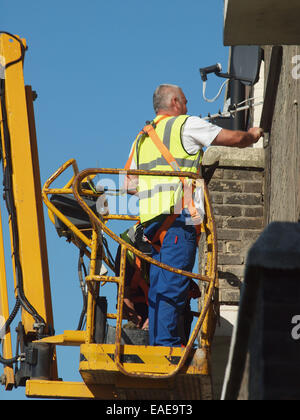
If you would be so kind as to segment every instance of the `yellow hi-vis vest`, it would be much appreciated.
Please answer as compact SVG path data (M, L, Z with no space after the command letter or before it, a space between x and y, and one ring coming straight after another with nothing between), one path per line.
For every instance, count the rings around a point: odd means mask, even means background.
M177 206L182 203L183 191L183 187L182 183L178 177L154 176L139 176L139 184L138 188L139 196L139 210L141 223L144 223L162 214L172 214L178 210ZM182 128L188 117L187 115L181 115L177 117L168 117L161 120L161 116L157 116L153 122L159 121L155 128L156 133L175 159L179 166L181 171L187 172L198 173L202 159L203 153L202 148L195 154L191 155L183 147L181 136ZM133 157L136 163L137 169L143 170L164 171L172 171L170 165L161 154L157 147L148 135L140 133L135 142L134 148L135 148Z

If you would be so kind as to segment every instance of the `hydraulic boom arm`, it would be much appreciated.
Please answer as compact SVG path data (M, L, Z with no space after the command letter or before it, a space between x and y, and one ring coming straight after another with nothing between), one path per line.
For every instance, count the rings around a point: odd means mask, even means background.
M22 366L27 369L26 355L32 350L32 341L40 337L53 334L53 319L45 232L41 194L41 188L33 108L33 93L30 86L24 86L23 67L23 61L26 48L26 42L18 37L3 32L0 36L0 52L3 76L0 81L0 98L1 144L4 186L4 197L9 216L9 224L11 240L11 250L13 263L14 283L16 300L22 311L22 320L18 328L22 365L19 370L19 382L26 380L27 374L22 372ZM0 254L0 274L1 278L0 291L3 316L6 322L9 311L5 275L3 242L0 242L1 247ZM4 354L8 357L10 344L9 328L6 328L6 335L4 341ZM56 369L55 362L51 362L51 377L56 377Z

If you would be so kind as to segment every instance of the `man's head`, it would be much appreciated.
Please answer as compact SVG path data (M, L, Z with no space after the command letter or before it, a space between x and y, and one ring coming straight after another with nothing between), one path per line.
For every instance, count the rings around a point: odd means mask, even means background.
M157 115L170 115L174 116L185 115L187 112L187 101L185 96L181 88L175 85L165 84L161 84L155 91L153 97L153 106L155 111Z

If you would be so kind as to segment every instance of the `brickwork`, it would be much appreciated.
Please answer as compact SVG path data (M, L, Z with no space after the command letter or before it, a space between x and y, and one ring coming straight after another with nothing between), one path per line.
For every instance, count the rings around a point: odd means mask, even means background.
M244 278L244 268L248 250L261 233L264 226L263 201L264 171L261 163L254 158L250 167L241 165L239 157L234 158L235 150L232 150L233 159L220 161L217 169L208 184L212 204L216 222L218 242L218 269L220 288L219 299L221 304L238 304L240 297L240 287ZM246 153L251 156L253 149L249 149Z

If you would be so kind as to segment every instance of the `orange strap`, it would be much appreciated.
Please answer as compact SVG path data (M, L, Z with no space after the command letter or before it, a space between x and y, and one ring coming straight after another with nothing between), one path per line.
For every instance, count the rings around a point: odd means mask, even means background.
M161 227L158 229L151 242L151 244L159 253L165 237L165 236L167 232L174 222L179 215L175 214L172 214L166 218ZM198 241L199 242L201 234L201 225L199 224L195 224L194 226L196 230L196 239L198 245ZM157 243L160 242L160 245Z
M158 229L151 242L152 246L159 252L164 240L166 234L168 230L179 215L176 214L172 214L167 217L164 221L159 229ZM158 240L160 243L160 245L157 244Z
M175 159L168 149L163 143L157 134L154 128L151 124L149 124L144 127L143 131L147 134L148 134L162 155L166 160L174 171L181 171L181 170ZM184 178L180 177L181 182L184 182Z
M162 155L166 160L169 164L171 166L172 170L180 172L181 168L180 167L171 153L167 147L163 143L157 134L153 126L150 124L146 126L143 129L145 133L147 133L154 143ZM198 213L193 201L192 196L193 191L193 187L189 185L184 177L178 176L183 185L185 194L188 195L187 199L187 203L190 214L192 219L198 217Z
M138 135L138 136L143 133L147 134L152 140L162 155L166 160L174 171L182 172L180 167L171 153L167 147L163 143L157 134L152 124L147 124L143 129ZM160 228L156 233L152 241L152 245L159 251L160 247L157 243L159 241L161 245L168 230L179 215L173 214L166 218L166 219ZM183 185L185 194L188 195L187 200L188 208L192 219L198 216L197 208L196 210L192 197L193 190L193 186L189 186L185 178L178 176ZM128 160L126 164L124 169L130 169L134 153L135 147L135 142L133 146ZM200 233L198 222L195 225L197 232L197 239L199 239ZM160 121L170 116L168 115L163 115L159 120L155 122L156 126Z
M132 148L130 155L126 163L124 168L125 170L129 170L131 166L132 160L134 155L135 147L136 142L139 136L145 132L143 130L139 132L133 145ZM170 115L162 115L155 123L156 125L164 119L170 117Z
M129 157L126 163L124 168L125 170L129 170L131 166L132 161L134 153L136 140L135 140L134 144L133 144L131 152Z

